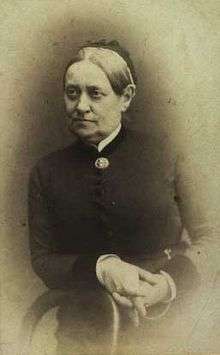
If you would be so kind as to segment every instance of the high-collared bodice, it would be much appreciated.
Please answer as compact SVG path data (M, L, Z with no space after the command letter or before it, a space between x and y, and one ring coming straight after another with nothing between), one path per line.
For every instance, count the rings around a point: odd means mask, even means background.
M173 159L167 156L166 152L160 149L151 138L143 136L122 128L116 138L99 153L96 148L85 145L79 141L66 149L51 154L40 162L36 169L35 174L41 187L41 210L43 202L44 208L41 229L36 232L38 238L51 243L57 252L77 253L112 252L121 254L144 253L155 251L178 242L181 231L181 223L177 206L175 200L174 168ZM108 163L105 168L97 167L96 160L103 157Z

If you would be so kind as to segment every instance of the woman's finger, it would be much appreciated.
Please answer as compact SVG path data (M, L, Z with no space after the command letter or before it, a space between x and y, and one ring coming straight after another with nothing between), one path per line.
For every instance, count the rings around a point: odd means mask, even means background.
M133 306L132 302L126 297L124 296L122 296L116 292L113 292L112 295L115 301L122 306L132 308Z
M140 279L149 283L152 285L153 285L157 284L158 280L157 276L154 274L139 267L138 266L138 271L139 277Z
M138 276L137 274L137 279L129 279L124 281L122 291L123 295L132 297L141 295L139 293L139 281Z
M134 306L138 313L141 318L145 317L147 312L146 311L145 303L144 298L140 297L135 297L132 301Z
M139 316L137 311L134 307L131 318L135 327L139 327L140 323Z

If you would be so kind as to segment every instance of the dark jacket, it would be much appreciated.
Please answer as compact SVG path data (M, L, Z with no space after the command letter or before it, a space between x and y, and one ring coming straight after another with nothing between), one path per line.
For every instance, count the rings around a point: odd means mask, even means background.
M198 270L191 259L187 255L187 250L193 247L182 242L181 237L184 225L189 231L194 246L199 238L202 246L210 245L207 224L202 234L195 231L201 227L204 209L200 210L200 202L194 200L193 189L196 182L191 179L190 171L178 164L176 158L165 146L161 147L152 137L145 136L123 128L118 135L100 154L95 148L87 146L79 141L68 147L41 159L31 174L29 190L29 215L31 256L33 267L36 272L50 288L73 288L77 278L86 280L95 278L95 264L98 257L103 254L110 253L115 253L125 260L140 264L144 260L160 260L159 264L155 263L152 271L156 272L162 269L170 273L176 283L178 289L187 290L199 280ZM95 166L95 162L98 157L106 157L110 165L104 169L99 169ZM164 253L164 249L171 249L171 259Z

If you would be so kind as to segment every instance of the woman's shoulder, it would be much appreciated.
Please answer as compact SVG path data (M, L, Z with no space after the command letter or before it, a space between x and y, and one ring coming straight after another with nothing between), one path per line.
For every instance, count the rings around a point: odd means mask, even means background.
M159 134L157 133L151 132L146 129L133 129L129 128L127 131L131 147L136 147L139 151L147 154L147 155L151 154L153 158L153 156L157 156L164 157L165 160L172 159L174 162L178 156L176 146L172 143L168 134L164 133Z
M33 167L33 171L37 170L46 172L47 171L52 169L50 168L55 168L62 169L62 167L65 163L66 162L71 160L69 159L74 159L77 144L75 142L67 146L51 152L39 158Z

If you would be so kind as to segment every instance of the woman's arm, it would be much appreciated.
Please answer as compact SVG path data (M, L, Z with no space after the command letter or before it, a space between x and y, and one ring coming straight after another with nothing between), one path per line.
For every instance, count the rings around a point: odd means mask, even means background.
M220 249L219 226L219 220L217 217L217 202L219 194L214 185L215 179L212 171L208 167L208 165L202 164L201 160L196 160L191 157L184 157L182 156L178 158L176 166L176 200L178 204L184 228L188 231L189 237L188 246L183 252L176 255L167 263L165 270L174 278L177 288L177 295L190 290L198 286L198 284L207 288L212 285L215 275L220 270L219 253Z
M31 260L33 268L36 273L49 288L73 288L77 282L84 281L96 281L95 266L99 255L87 255L67 254L63 255L59 253L56 247L54 237L56 226L56 222L49 199L43 186L43 179L40 173L40 169L36 167L31 174L29 183L28 206L29 231L30 241Z

